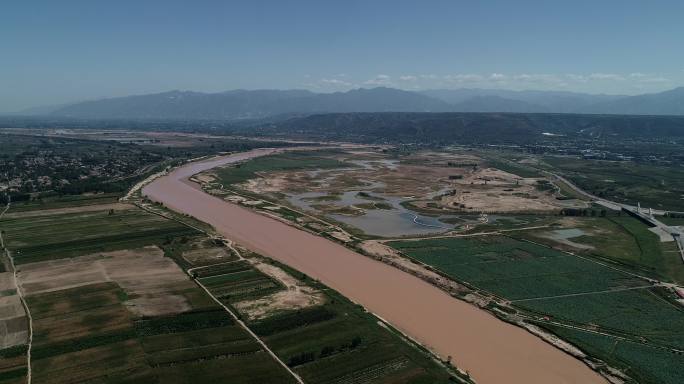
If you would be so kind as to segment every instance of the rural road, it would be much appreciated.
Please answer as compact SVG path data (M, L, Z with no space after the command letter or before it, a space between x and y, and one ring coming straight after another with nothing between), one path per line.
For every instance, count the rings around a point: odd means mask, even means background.
M26 315L28 322L27 358L27 365L26 384L31 384L32 380L32 371L31 358L33 334L33 320L24 296L23 289L18 282L16 268L13 258L9 249L5 247L4 239L2 233L0 233L0 242L11 265L13 276L13 280ZM11 203L9 201L0 215L0 220L1 220L10 207Z

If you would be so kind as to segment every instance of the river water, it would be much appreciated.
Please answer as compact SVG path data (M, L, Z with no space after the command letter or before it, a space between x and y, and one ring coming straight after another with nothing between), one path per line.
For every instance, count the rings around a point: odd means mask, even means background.
M607 383L601 377L582 363L522 329L499 320L488 313L469 304L451 297L441 290L416 277L357 253L340 245L205 193L186 179L191 175L218 166L272 153L277 150L262 149L199 162L190 163L151 183L143 189L143 194L156 201L162 202L168 207L187 214L212 225L225 236L251 249L288 265L322 282L381 317L398 329L445 358L450 355L458 367L468 371L477 382L483 384L515 383L528 384L576 384Z

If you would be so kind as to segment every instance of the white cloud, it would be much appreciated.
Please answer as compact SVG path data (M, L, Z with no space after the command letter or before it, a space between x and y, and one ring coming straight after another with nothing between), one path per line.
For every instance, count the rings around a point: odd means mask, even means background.
M364 85L381 86L390 86L394 84L391 81L391 77L387 75L383 74L379 74L374 77L374 78L367 80L363 83Z
M566 74L565 77L569 80L573 82L582 83L586 83L588 80L586 76L579 74Z
M484 80L484 77L482 75L474 74L455 74L451 75L447 75L442 78L448 82L461 83L466 83L479 82Z
M659 75L643 73L639 72L631 73L629 75L629 79L633 79L641 83L662 83L669 82L669 79Z
M324 78L318 81L324 85L327 85L341 87L349 87L353 86L353 84L349 82L342 80L334 78Z
M533 89L546 90L561 89L570 91L589 92L611 92L616 93L634 92L634 90L661 90L673 81L659 74L634 71L626 73L618 73L596 72L583 74L579 73L512 73L502 72L480 73L424 74L408 74L392 76L385 74L378 74L369 79L363 80L356 79L351 75L339 73L314 81L307 81L306 88L325 90L345 90L362 87L394 87L408 90L450 88L492 88L520 90Z
M624 81L625 77L621 75L617 74L609 73L593 73L588 76L588 78L594 80L603 80L620 81Z

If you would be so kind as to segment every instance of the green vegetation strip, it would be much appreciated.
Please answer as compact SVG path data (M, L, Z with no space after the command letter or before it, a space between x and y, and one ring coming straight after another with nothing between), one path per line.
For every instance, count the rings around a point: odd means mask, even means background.
M682 372L684 372L684 354L673 352L650 346L648 344L621 340L611 337L590 332L545 324L539 324L566 340L574 344L594 356L598 356L612 366L623 370L639 383L680 384L682 380Z
M460 281L466 282L510 300L516 300L600 291L645 285L644 281L601 265L542 246L501 236L437 239L417 241L403 241L391 242L390 245L419 261L433 266Z
M0 350L0 358L6 358L6 359L20 356L26 354L27 350L27 346L25 345L19 345L15 346L3 349Z
M23 367L15 369L0 372L0 380L6 380L22 378L26 376L27 372L27 367Z
M574 158L565 156L561 157L547 156L544 161L554 167L562 174L582 189L597 196L611 200L634 205L640 201L642 206L677 211L684 211L684 201L682 197L684 193L684 169L679 164L665 165L658 165L625 161L610 161Z
M324 157L327 152L321 152L313 151L311 152L292 152L275 155L256 158L239 165L226 168L221 168L217 169L217 174L220 182L226 185L238 184L255 177L256 173L260 172L279 171L286 171L306 169L329 169L343 167L348 165L332 158Z
M233 320L221 309L197 312L187 312L173 316L148 318L134 322L136 331L139 336L148 336L160 334L176 333L206 328L212 328L233 325Z
M135 209L112 212L104 211L58 214L4 220L1 224L6 233L7 246L12 250L18 264L78 256L90 253L135 248L147 245L164 243L181 236L197 234L197 231L178 223Z
M305 326L332 319L337 315L323 306L317 306L277 316L251 324L250 327L255 333L261 336L266 336L292 329Z
M192 272L195 277L202 278L218 275L239 272L245 271L251 269L251 267L248 262L244 261L238 261L234 262L210 266L199 268L192 271Z
M110 344L135 338L137 335L134 329L127 329L119 332L100 334L54 343L33 347L31 353L33 359L42 359L64 354L83 350Z
M600 264L542 246L502 236L436 239L414 241L397 241L389 244L415 259L432 266L459 281L464 281L476 287L512 301L514 308L533 318L541 318L614 335L616 339L580 330L574 331L564 327L554 327L541 320L538 324L547 328L574 343L590 354L619 368L627 368L627 373L642 383L680 383L684 378L684 370L675 368L682 364L682 355L673 351L684 349L684 308L675 303L671 292L663 288L649 288L645 281ZM643 250L658 244L649 239L642 242ZM640 286L646 285L646 289L629 289ZM664 367L676 367L668 370Z

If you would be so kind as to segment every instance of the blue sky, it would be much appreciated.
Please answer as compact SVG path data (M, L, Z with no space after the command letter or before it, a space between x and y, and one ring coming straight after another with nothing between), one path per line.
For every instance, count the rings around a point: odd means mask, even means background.
M554 89L598 93L632 94L659 91L684 85L684 1L577 0L569 1L482 0L344 1L309 0L273 1L140 1L69 1L21 1L4 2L0 15L0 113L33 106L78 101L86 99L182 89L213 92L230 89L303 88L325 92L383 85L406 89L463 88Z

